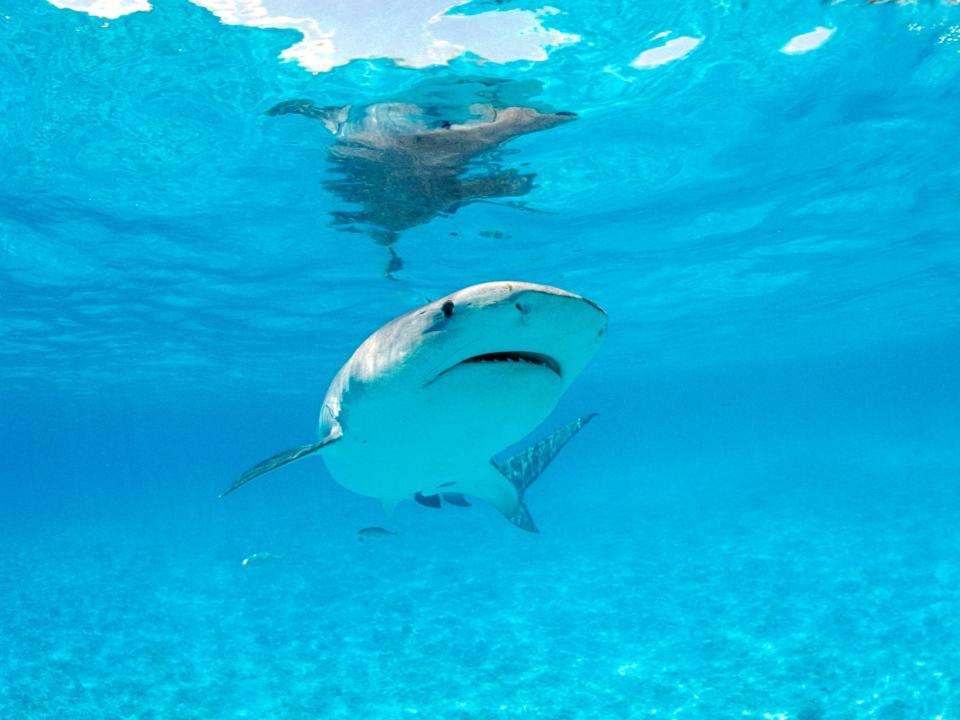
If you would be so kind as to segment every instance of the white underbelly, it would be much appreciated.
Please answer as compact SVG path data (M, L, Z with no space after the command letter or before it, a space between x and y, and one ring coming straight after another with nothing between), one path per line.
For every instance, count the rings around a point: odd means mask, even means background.
M401 390L378 388L364 392L361 397L346 399L343 412L343 439L324 450L324 458L333 477L344 487L359 494L393 501L410 497L416 493L431 494L452 481L464 487L480 488L492 482L490 458L529 433L551 413L564 387L557 375L518 364L509 366L470 366L443 375L427 386Z

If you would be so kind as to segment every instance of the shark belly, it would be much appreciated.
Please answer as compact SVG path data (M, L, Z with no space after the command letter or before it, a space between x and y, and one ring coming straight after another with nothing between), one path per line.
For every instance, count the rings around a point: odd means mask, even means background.
M418 494L428 495L451 491L479 497L508 514L520 499L515 489L491 464L491 457L530 433L551 413L565 386L560 377L551 371L519 362L495 362L459 366L414 389L397 382L366 388L362 394L344 402L342 441L330 446L323 456L332 477L345 488L362 495L381 499L387 507Z

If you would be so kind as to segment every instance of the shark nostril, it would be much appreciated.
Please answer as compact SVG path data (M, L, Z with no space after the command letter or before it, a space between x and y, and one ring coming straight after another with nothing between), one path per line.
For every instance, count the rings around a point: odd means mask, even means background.
M522 314L527 314L530 310L528 306L524 306L519 302L515 302L515 308Z

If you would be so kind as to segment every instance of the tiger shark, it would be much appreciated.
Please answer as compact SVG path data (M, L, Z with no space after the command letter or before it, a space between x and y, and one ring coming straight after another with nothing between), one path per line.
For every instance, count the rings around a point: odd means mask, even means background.
M475 160L515 138L576 120L575 112L544 112L529 106L498 107L490 103L472 103L460 122L452 108L425 108L413 103L382 102L364 106L318 106L306 98L283 101L266 112L273 116L296 114L318 121L335 137L328 156L335 175L323 183L326 188L360 209L335 211L333 224L349 228L358 224L391 254L385 274L389 277L403 265L393 248L401 232L428 222L438 215L454 213L460 207L477 200L523 196L531 191L535 174L508 170L493 172L468 172Z
M332 379L319 416L318 441L278 453L247 470L221 497L263 474L320 451L333 479L350 491L380 500L389 513L403 499L413 499L427 506L468 505L466 495L489 503L521 529L538 532L524 502L524 493L564 445L593 415L580 417L519 454L499 463L492 458L533 431L553 410L562 394L595 354L606 331L607 313L588 299L561 289L532 283L500 281L471 286L395 318L366 339Z

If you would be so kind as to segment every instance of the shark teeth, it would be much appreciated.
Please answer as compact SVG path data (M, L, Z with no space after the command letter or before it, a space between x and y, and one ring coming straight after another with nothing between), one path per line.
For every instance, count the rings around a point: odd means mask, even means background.
M559 376L561 375L561 370L559 365L556 360L547 355L523 351L501 351L478 355L468 358L460 363L463 364L493 362L522 362L544 367L552 371Z

